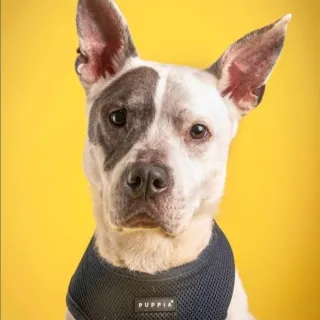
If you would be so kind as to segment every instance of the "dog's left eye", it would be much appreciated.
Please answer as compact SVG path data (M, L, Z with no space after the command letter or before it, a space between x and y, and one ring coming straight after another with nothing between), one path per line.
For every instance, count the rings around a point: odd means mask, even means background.
M200 139L205 138L208 134L208 130L204 125L200 124L196 124L192 126L190 132L191 137L195 139Z
M120 127L120 126L124 126L126 123L126 111L125 109L121 109L119 110L113 111L110 115L110 117L109 117L112 124L113 124Z

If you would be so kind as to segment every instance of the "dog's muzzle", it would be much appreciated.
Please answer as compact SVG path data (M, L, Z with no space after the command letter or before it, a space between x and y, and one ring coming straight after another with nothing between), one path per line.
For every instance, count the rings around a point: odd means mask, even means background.
M136 162L128 167L121 177L118 189L119 190L118 195L121 200L117 202L115 221L118 226L131 228L158 227L164 223L164 206L170 196L171 190L172 190L173 180L170 174L170 170L166 166L155 164Z

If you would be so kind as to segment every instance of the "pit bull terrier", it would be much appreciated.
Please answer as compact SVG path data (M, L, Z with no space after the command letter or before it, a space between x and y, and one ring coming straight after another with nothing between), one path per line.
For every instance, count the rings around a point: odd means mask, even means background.
M248 34L230 46L217 61L204 70L143 60L138 54L125 19L117 5L112 0L79 0L76 17L79 46L75 67L86 94L88 127L84 158L84 169L92 190L96 228L94 235L70 283L67 298L68 309L66 319L86 320L119 319L166 319L245 320L254 319L249 311L247 297L235 266L231 249L226 237L213 218L224 189L229 148L242 118L259 105L265 92L266 82L282 50L290 14L269 25Z

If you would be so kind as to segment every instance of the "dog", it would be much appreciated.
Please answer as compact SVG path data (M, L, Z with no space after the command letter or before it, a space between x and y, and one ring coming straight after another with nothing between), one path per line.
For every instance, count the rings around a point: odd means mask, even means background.
M231 141L235 137L240 120L259 105L264 95L266 83L283 47L288 23L292 16L288 14L271 24L247 34L229 47L215 63L203 70L182 66L168 65L144 60L139 57L125 19L117 5L112 0L79 0L76 19L79 45L75 68L86 93L88 131L84 154L84 170L92 190L96 228L95 234L91 242L97 259L111 272L119 273L126 272L123 278L130 278L127 273L151 278L176 271L204 260L203 256L218 232L224 242L223 252L227 252L231 276L227 280L229 289L220 318L204 313L209 304L215 304L206 290L198 295L196 283L194 295L198 299L210 298L202 308L198 307L198 301L192 301L193 306L185 304L193 312L183 311L184 316L179 316L179 302L170 297L145 297L142 288L140 300L130 303L130 307L143 308L143 313L136 312L127 319L214 319L243 320L254 319L249 310L246 294L236 268L232 267L232 252L213 218L224 190L228 154ZM126 319L113 310L119 310L120 314L126 306L113 301L127 289L116 282L110 290L121 290L112 296L112 302L106 302L114 315L96 315L91 318L81 310L71 311L69 303L66 319ZM71 282L84 277L83 272L91 272L89 266L90 262L87 257L82 259L82 268ZM97 281L85 279L85 285L95 282L82 296L93 294L103 280L102 275ZM97 302L105 292L99 287L99 293L88 304ZM223 286L216 290L218 294L228 290ZM72 301L78 306L71 294Z

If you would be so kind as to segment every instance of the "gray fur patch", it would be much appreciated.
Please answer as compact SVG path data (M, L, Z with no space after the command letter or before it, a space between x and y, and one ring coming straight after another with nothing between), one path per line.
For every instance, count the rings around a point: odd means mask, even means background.
M103 147L105 154L105 170L110 170L129 152L132 147L140 138L145 133L155 117L155 107L154 98L159 75L155 70L148 67L140 67L129 71L121 76L103 91L93 104L89 117L88 135L90 141ZM125 126L121 127L117 127L112 124L109 119L110 113L115 110L125 108L127 115L127 122Z

